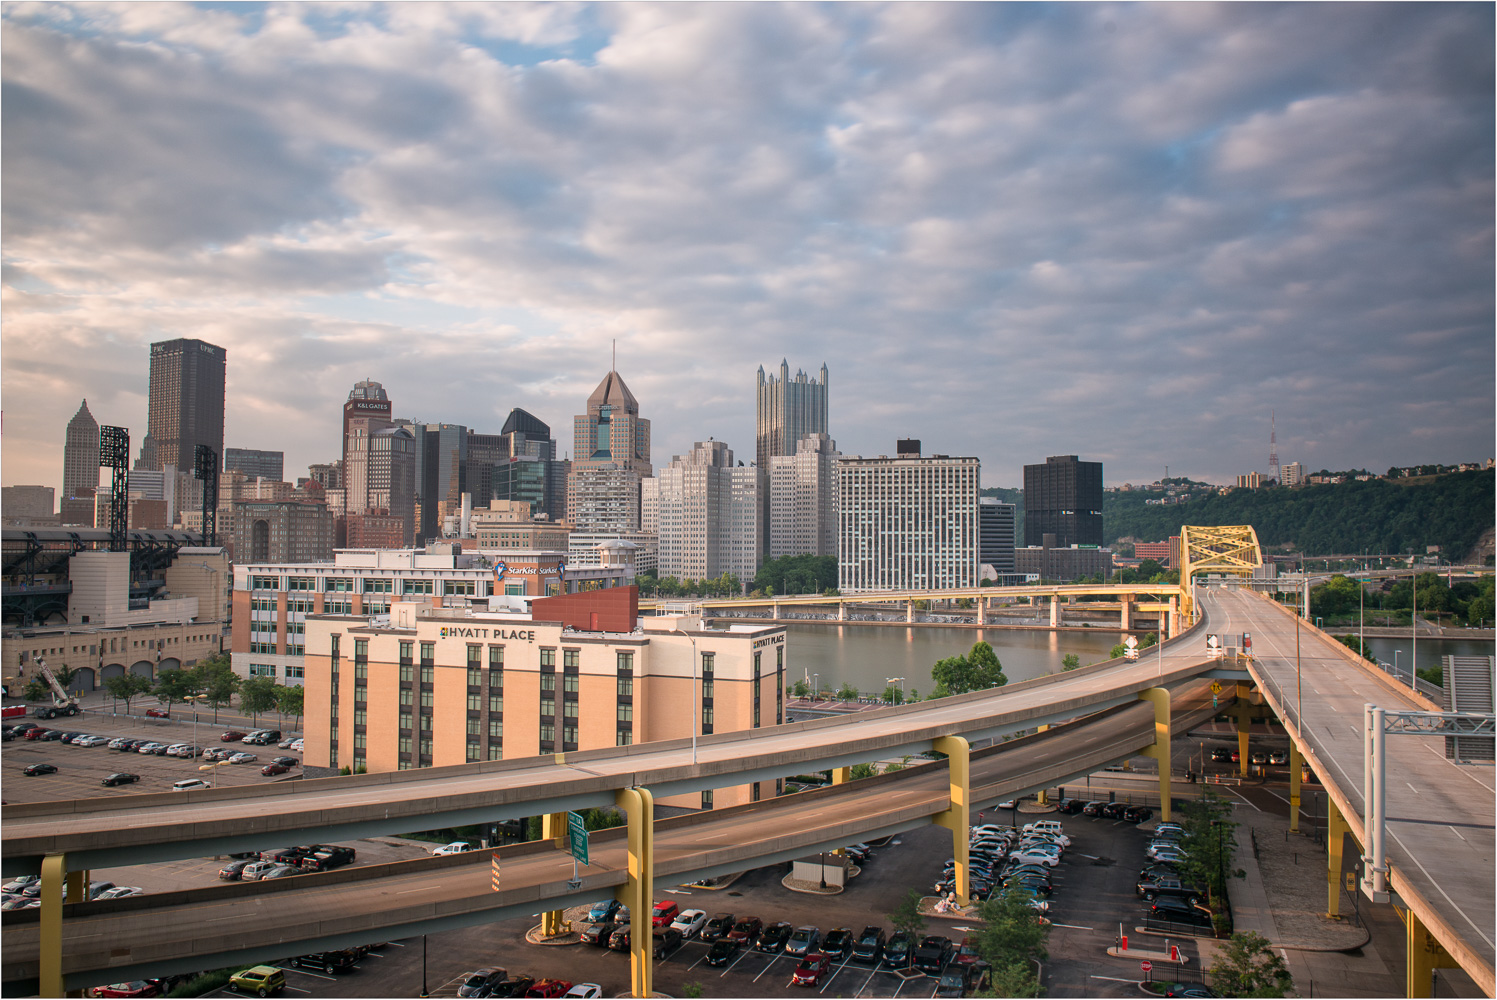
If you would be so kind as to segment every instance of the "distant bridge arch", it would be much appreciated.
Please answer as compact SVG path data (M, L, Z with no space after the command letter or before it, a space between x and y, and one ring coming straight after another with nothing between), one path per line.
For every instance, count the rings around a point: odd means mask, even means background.
M1193 618L1194 588L1193 577L1198 574L1227 574L1250 578L1263 563L1261 551L1255 529L1250 525L1216 526L1197 526L1183 525L1181 529L1181 547L1180 586L1187 608L1187 616Z

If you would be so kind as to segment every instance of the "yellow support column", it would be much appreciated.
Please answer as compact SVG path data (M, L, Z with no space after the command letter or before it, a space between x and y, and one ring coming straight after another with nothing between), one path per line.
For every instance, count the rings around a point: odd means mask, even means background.
M542 840L555 840L559 846L566 847L568 833L568 818L566 813L555 813L542 816ZM542 934L547 937L559 936L569 933L571 929L570 922L564 919L564 910L552 910L542 913Z
M66 876L65 855L52 853L43 858L40 876L41 888L39 897L41 901L39 927L39 995L46 997L62 997L64 993L61 965L62 953L62 912L64 885Z
M971 806L970 787L970 761L969 744L965 738L957 736L945 736L933 740L933 749L947 755L950 804L949 808L933 817L933 822L952 830L953 856L955 860L954 882L958 903L966 907L970 902L969 861L969 827Z
M1048 789L1041 789L1037 795L1037 803L1041 805L1048 805ZM1043 724L1038 727L1038 731L1042 732L1046 731L1050 728L1050 724Z
M1328 815L1327 834L1328 865L1327 870L1328 898L1328 908L1325 916L1340 920L1339 907L1342 889L1342 880L1343 839L1349 829L1334 800L1327 796Z
M850 780L850 767L840 767L831 769L832 785L836 785L844 783ZM839 847L833 853L840 856L846 856L846 847Z
M66 896L66 902L71 903L87 902L88 872L84 870L68 871L65 876Z
M653 956L652 915L654 855L653 834L653 796L647 788L635 787L616 791L616 803L627 819L628 881L615 890L615 897L630 909L630 995L639 999L652 996L652 960Z
M1398 909L1406 925L1406 996L1412 998L1433 996L1433 978L1436 968L1452 968L1457 964L1411 910Z
M1156 687L1144 689L1138 693L1138 699L1148 701L1153 705L1155 717L1155 744L1142 751L1143 755L1152 757L1158 761L1160 798L1160 820L1166 822L1171 819L1171 792L1170 697L1168 690Z
M1291 832L1299 833L1299 825L1302 799L1301 790L1303 759L1297 744L1291 739L1289 758L1290 780L1290 823L1289 828Z

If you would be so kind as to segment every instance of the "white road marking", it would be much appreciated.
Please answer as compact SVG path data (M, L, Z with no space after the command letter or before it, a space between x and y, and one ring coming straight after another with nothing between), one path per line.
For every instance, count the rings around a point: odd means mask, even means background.
M1453 826L1447 827L1460 839L1463 841L1467 840Z
M1419 794L1418 789L1410 783L1406 781L1406 786L1410 788L1415 794Z
M1069 925L1052 922L1051 926L1056 927L1060 927L1072 929L1078 929L1087 931L1091 931L1095 928L1089 927L1085 927L1077 925Z
M427 891L427 889L432 889L439 888L439 886L423 887L397 891L393 894L407 894L417 892Z

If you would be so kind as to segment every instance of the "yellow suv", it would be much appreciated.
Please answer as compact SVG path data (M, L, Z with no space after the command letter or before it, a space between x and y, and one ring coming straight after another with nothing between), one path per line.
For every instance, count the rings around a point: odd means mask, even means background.
M239 992L253 993L262 998L273 992L281 992L285 986L285 978L283 970L275 966L260 965L239 972L231 978L228 985Z

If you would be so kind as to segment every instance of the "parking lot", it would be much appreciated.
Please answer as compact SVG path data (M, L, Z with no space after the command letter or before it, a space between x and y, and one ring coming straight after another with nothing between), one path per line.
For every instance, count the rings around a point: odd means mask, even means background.
M276 746L245 746L238 742L222 743L219 736L231 727L201 719L196 728L196 741L190 715L185 722L179 719L164 720L101 716L87 713L53 720L13 719L6 723L31 721L46 729L91 733L112 739L121 736L167 743L192 743L204 747L228 746L257 755L254 763L221 766L201 772L202 758L178 758L111 750L107 746L83 747L52 741L14 740L0 744L0 769L4 782L5 804L168 791L174 782L189 778L202 778L220 786L235 787L291 778L300 774L300 767L278 777L262 776L260 768L276 756L299 754ZM103 777L116 771L139 774L141 781L112 788L101 785ZM23 768L35 763L51 763L59 769L55 774L26 776ZM260 728L285 728L272 716L262 718ZM246 726L237 726L238 731L248 731Z

